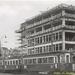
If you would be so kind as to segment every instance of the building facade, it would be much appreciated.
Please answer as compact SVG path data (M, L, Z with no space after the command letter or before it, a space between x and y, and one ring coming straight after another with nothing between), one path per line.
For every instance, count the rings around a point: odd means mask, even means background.
M22 22L21 27L19 31L16 32L21 33L21 39L24 40L22 39L27 39L27 48L28 54L26 55L33 55L39 59L35 60L37 59L33 59L32 61L30 60L31 63L35 63L36 60L39 63L47 63L64 62L61 60L64 59L64 61L69 63L71 61L70 58L70 54L68 53L64 55L64 57L61 55L60 54L58 57L59 52L61 52L70 51L70 52L75 50L75 6L63 4L61 4L51 9L41 13L41 16L40 14L35 16L35 17L28 19L23 23ZM52 57L48 57L50 56L54 56L54 58ZM59 56L60 56L62 57L60 57L61 59L59 59ZM51 53L53 54L49 54L51 55L48 54ZM24 44L26 43L21 43ZM55 52L53 53L51 52ZM55 54L56 53L58 54Z
M75 49L74 45L75 47L75 30L74 32L75 28L75 7L71 5L61 4L62 5L58 5L58 6L51 9L42 13L41 15L38 15L32 18L27 20L26 22L21 24L21 27L19 31L16 32L21 33L21 36L22 44L25 44L24 39L25 39L26 41L27 38L28 42L27 41L25 42L28 43L28 54L35 54L48 52L53 51L60 51L69 50L73 50ZM53 47L50 46L53 45ZM54 49L51 49L52 48Z

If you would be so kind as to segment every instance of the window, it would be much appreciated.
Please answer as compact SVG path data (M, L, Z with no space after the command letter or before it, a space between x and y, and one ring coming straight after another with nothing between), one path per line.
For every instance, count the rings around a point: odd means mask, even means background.
M31 32L32 35L34 32L34 30L29 31Z
M32 54L31 48L30 50L30 54Z
M8 60L8 64L9 66L9 62Z
M27 62L28 61L27 63L30 64L30 60L28 58Z
M45 37L44 35L43 38L43 42L46 42Z
M30 45L31 47L32 40L30 38Z
M15 65L15 61L13 61L13 65Z
M57 51L55 49L55 45L53 45L54 52L55 51Z
M45 52L45 46L43 46L43 52Z
M30 54L30 49L28 49L28 54Z
M46 52L48 52L48 46L46 46Z
M10 61L10 65L12 65L12 61Z
M51 52L51 45L49 45L49 52Z
M42 47L40 47L40 53L42 53Z
M38 53L40 53L39 50L39 46L38 49Z
M57 39L55 39L55 34L53 34L53 41Z
M32 59L27 59L29 60L29 64L32 64L32 62L33 64Z
M34 54L34 48L32 48L31 52L32 50L32 54Z
M46 35L46 42L48 42L48 35Z
M62 50L62 44L59 44L59 50Z
M36 32L42 31L42 27L38 27L37 29L36 27Z
M44 28L45 30L51 28L51 25L49 24L47 25L45 25Z
M39 38L37 38L38 43L39 45Z
M51 35L49 35L49 41L51 41Z
M30 64L30 59L28 59L28 64Z
M27 59L25 59L24 62L24 64L27 64Z
M48 63L54 63L54 57L48 57Z
M66 63L69 63L69 55L66 55Z
M56 51L58 51L58 44L56 44Z
M19 64L21 64L21 60L19 60Z
M35 54L37 54L37 48L35 48Z
M40 43L42 43L42 37L40 37Z
M62 32L59 32L59 40L62 40Z
M43 58L43 63L47 63L47 58Z
M36 63L36 59L33 59L33 63L37 64Z
M38 58L38 63L42 63L42 58Z
M61 54L61 60L60 58L61 62L61 63L65 63L65 54Z
M32 39L31 47L32 46L34 45L34 39Z
M5 65L7 65L7 61L5 61ZM2 66L2 62L0 62L0 63Z
M35 44L39 43L38 42L38 39L36 37L35 39Z
M56 33L56 40L58 40L58 33Z
M30 46L30 41L28 39L28 46Z
M16 64L18 64L18 60L16 60Z

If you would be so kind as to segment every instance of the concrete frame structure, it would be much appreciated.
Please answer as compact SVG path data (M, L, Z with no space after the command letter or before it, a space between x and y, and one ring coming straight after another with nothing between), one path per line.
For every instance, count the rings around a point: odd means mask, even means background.
M40 14L31 18L26 20L25 22L21 24L21 28L15 32L20 33L21 33L21 39L24 40L22 39L27 39L28 43L27 41L27 48L28 54L26 55L30 55L34 56L33 55L38 58L42 58L41 55L44 57L45 56L46 58L46 56L50 56L49 53L53 55L50 55L54 57L54 64L57 59L57 62L61 62L62 61L61 58L63 56L59 55L58 57L59 52L61 52L70 51L70 52L75 50L75 6L63 4L61 4L51 9L44 12L42 12L41 16ZM70 54L68 53L69 54L65 54L64 57L65 57L64 61L66 62L70 62ZM21 46L24 46L25 42L21 44L23 45ZM39 62L39 59L35 61L39 63L38 60ZM56 53L55 52L57 53L55 54L52 53L52 52ZM49 63L49 60L46 61ZM42 61L43 63L43 58ZM48 55L47 54L48 52Z
M51 38L51 42L50 40L49 42L50 37L48 36L46 36L44 35L49 35L50 33L52 37L53 34L53 37L52 38L54 38L53 43L52 41L53 45L56 44L60 44L61 42L62 46L62 50L68 50L67 47L66 49L66 44L68 44L75 45L74 37L75 37L75 36L71 37L70 38L70 34L68 33L72 33L72 35L75 34L74 32L75 28L74 23L75 25L75 19L74 21L75 17L75 12L74 14L75 10L75 7L71 5L61 4L49 10L44 12L40 15L38 15L32 18L26 20L26 22L22 23L21 26L20 30L15 32L20 33L21 33L21 39L24 40L22 39L27 38L28 42L28 49L44 46L46 45L50 45L52 40ZM43 36L45 36L45 41L46 40L46 42L43 43L44 39L43 41L44 37ZM74 47L70 47L72 48L69 48L69 50L71 49L75 50L73 49L75 49ZM66 36L67 38L70 40L66 40ZM39 40L37 44L36 41L38 40ZM67 36L65 35L68 34ZM41 40L41 44L40 42ZM37 37L39 38L36 38ZM47 41L48 40L48 43ZM58 47L59 49L59 46Z

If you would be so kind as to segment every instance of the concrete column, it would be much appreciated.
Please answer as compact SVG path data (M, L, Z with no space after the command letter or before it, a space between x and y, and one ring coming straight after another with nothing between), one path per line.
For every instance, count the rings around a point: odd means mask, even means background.
M34 46L35 44L35 37L34 39Z
M59 39L59 31L58 33L58 41Z
M63 31L62 34L62 49L64 52L65 48L65 31Z
M34 35L36 33L36 29L34 29Z
M43 45L42 48L42 53L44 53L43 49Z
M65 17L64 19L65 14L65 10L62 10L62 18L63 16L62 21L62 26L65 26Z
M36 30L34 28L34 34L36 34ZM35 41L35 37L34 40L34 46L36 44Z
M62 15L64 18L65 14L65 10L62 10Z
M42 31L44 31L44 26L42 26Z
M53 49L53 21L52 23L53 20L51 20L51 51L55 51ZM53 15L51 13L51 18L53 19Z
M62 18L62 27L66 26L65 25L65 18Z

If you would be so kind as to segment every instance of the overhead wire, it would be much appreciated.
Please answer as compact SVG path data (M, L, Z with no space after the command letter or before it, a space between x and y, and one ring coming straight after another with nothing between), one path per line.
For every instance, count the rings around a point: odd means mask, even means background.
M1 34L5 33L21 25L17 25L17 26L11 28L4 31L0 33Z
M9 31L21 25L17 25L17 26L11 28L0 33L1 34ZM62 3L67 3L71 1L69 0L65 2ZM48 6L47 10L49 8Z

